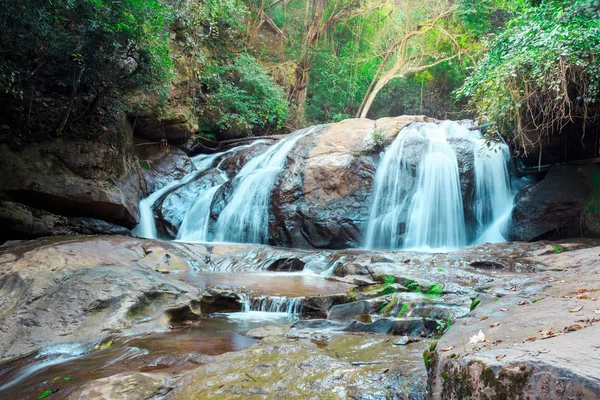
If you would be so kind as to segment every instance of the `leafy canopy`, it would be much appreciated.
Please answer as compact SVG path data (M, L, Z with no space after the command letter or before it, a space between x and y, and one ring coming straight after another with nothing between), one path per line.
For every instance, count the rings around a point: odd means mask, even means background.
M588 106L599 100L600 70L600 1L591 0L551 1L547 0L535 5L526 5L522 13L508 23L507 29L490 42L488 51L458 93L471 98L471 104L480 116L497 122L504 132L512 132L523 147L536 143L545 135L557 130L575 118L589 119ZM539 137L532 139L527 136L527 130L539 131Z

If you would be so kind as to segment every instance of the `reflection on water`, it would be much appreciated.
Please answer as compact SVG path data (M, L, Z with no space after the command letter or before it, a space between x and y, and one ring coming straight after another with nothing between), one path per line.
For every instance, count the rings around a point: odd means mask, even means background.
M283 313L250 312L244 313L218 314L211 318L200 321L193 326L162 332L155 332L134 336L121 336L114 338L111 346L102 350L94 350L94 346L68 345L53 346L34 355L0 365L0 399L35 399L47 390L59 390L50 398L65 398L78 387L88 381L127 371L140 371L144 372L162 370L170 374L175 374L187 369L193 368L206 361L207 357L243 349L257 342L240 334L245 331L262 326L287 324L292 321L290 315Z
M267 273L234 273L190 272L181 272L176 275L177 279L185 281L195 286L202 288L210 287L231 288L244 287L252 292L252 296L270 295L274 296L297 297L338 294L347 292L349 285L341 282L325 280L323 276L300 273L283 273L279 272ZM227 282L226 286L222 282Z

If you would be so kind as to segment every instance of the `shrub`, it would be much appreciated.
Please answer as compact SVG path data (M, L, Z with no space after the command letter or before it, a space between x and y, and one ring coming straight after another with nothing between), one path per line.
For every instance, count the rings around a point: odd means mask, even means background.
M198 110L204 123L224 137L237 137L268 133L281 129L288 118L288 103L282 91L268 75L262 66L251 55L242 54L231 64L209 68L208 75L205 83L209 94L207 103Z
M515 135L524 150L530 145L536 143L526 136L526 130L538 131L538 141L545 136L560 129L575 118L587 119L590 105L599 100L600 70L600 0L575 0L571 1L541 0L538 5L525 7L524 11L508 24L506 30L490 43L490 48L472 75L457 93L471 97L471 103L479 115L497 122L500 128L506 133Z

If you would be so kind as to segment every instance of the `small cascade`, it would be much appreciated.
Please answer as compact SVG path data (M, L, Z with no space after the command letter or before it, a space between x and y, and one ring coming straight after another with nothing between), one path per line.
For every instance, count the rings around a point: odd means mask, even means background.
M153 210L155 203L165 194L172 190L189 182L196 176L197 172L196 170L195 172L187 175L180 180L173 181L156 191L146 198L140 201L139 205L140 221L132 233L136 236L152 239L157 239L157 230Z
M181 179L173 181L156 191L146 198L140 201L139 206L140 218L140 222L133 231L133 235L151 239L157 239L157 231L155 219L153 211L157 201L166 194L194 180L202 172L212 167L218 158L230 152L236 152L251 145L240 146L229 151L207 155L203 154L193 157L191 161L197 169ZM207 225L208 221L206 218L200 218L203 220L198 222L194 221L193 217L187 218L188 222L188 228L194 225L203 227ZM206 231L194 235L200 237L205 237ZM191 208L197 205L201 208L203 206L196 201ZM204 210L199 209L200 215L205 216ZM201 196L206 195L206 192L198 194ZM206 240L204 239L189 239L192 240ZM213 195L216 191L215 188Z
M291 298L280 296L262 296L257 298L247 300L243 305L242 312L256 311L278 313L286 313L295 316L302 314L302 303L303 297Z
M177 238L179 240L192 242L197 241L205 242L209 240L208 233L211 207L214 196L218 190L222 185L212 187L208 190L201 193L186 214L179 230Z
M283 139L263 153L250 160L241 170L232 183L235 189L228 204L221 212L214 226L215 234L215 240L221 242L247 243L266 244L268 237L268 222L271 203L271 194L277 178L285 165L288 153L292 150L296 142L311 132L312 127L295 133Z
M508 149L506 145L487 142L477 130L471 131L462 124L447 121L440 123L416 123L402 129L393 143L383 154L375 176L372 202L369 219L365 233L365 248L411 249L423 251L445 251L484 241L505 241L501 234L502 222L510 212L513 198L507 166ZM473 193L469 195L468 188L471 180ZM476 233L468 237L469 227Z

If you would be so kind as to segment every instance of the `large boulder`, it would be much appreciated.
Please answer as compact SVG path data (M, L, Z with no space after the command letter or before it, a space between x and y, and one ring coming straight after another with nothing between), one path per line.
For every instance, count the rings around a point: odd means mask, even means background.
M371 192L375 171L375 166L381 145L375 138L379 138L386 143L391 143L401 129L410 123L424 121L425 117L399 117L382 119L375 121L364 119L351 119L339 123L313 127L311 133L299 141L289 155L287 166L280 176L279 183L273 193L273 217L270 240L272 244L296 247L335 248L358 247L363 239L361 233L368 217L369 207L368 198Z
M130 235L130 231L125 227L109 223L98 219L81 217L68 217L57 215L22 205L23 204L0 200L0 241L4 241L10 239L28 239L48 236L78 234L89 234Z
M147 245L160 243L124 237L81 238L65 237L18 243L11 242L0 247L0 327L0 361L26 354L39 349L59 344L80 343L86 346L116 332L138 332L167 327L170 319L179 319L184 313L187 318L200 315L199 301L202 292L196 287L176 280L157 268L152 249ZM179 259L192 263L190 253L170 244L162 243L165 259ZM200 254L193 262L198 265L202 256L203 248L198 246Z
M141 182L138 162L134 154L130 128L125 121L119 132L109 132L104 136L88 140L69 140L62 138L24 145L21 151L14 151L5 143L0 144L0 198L59 215L94 218L131 228L136 225L138 216L138 203L141 192Z
M582 168L571 166L556 166L551 169L542 181L524 187L518 194L515 200L515 205L509 223L509 240L516 241L528 241L550 236L561 237L581 236L584 207L587 200L592 193L592 185Z

